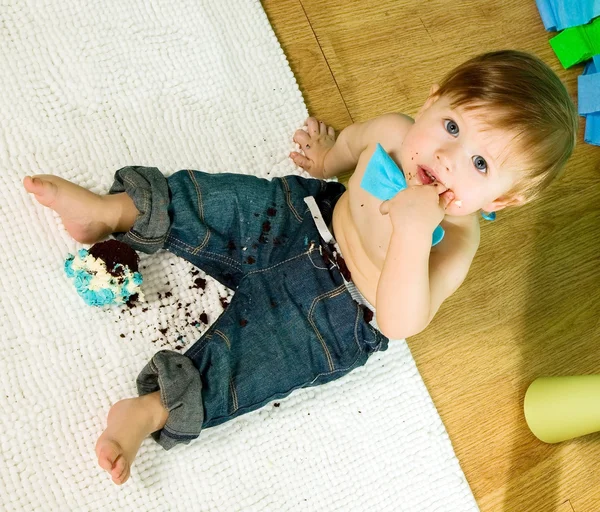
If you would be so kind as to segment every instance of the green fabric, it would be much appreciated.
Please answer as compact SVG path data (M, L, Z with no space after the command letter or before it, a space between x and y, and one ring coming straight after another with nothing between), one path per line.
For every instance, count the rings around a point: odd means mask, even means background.
M574 65L589 59L594 55L600 53L600 16L590 23L583 25L566 29L553 38L549 41L563 67L568 68Z

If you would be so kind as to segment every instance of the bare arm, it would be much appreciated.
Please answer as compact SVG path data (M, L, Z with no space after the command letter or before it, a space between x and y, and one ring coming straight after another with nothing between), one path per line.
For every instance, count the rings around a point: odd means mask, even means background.
M446 299L455 292L465 279L478 246L479 238L478 231L468 235L462 230L452 226L446 228L446 238L435 251L431 252L431 235L422 231L411 230L408 226L398 233L393 234L383 267L377 290L377 316L379 328L388 337L394 339L405 338L418 333L425 329Z
M334 129L311 117L306 120L307 131L297 130L294 135L294 141L298 143L303 153L293 152L289 155L296 165L300 166L316 178L327 179L355 169L360 156L369 146L379 142L385 146L391 146L403 137L405 130L413 122L409 117L399 114L391 113L360 123L355 123L347 127L340 132L336 141Z

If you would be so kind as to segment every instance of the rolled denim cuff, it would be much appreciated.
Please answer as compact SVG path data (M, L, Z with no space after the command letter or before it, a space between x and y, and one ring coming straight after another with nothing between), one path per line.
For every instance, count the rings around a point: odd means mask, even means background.
M168 210L170 200L167 180L161 172L155 167L127 166L116 171L113 184L109 190L109 194L125 192L131 197L139 213L132 228L127 233L113 233L114 238L128 244L135 250L146 253L153 253L163 247L170 225Z
M189 358L173 351L164 350L155 354L139 375L136 382L139 395L142 396L159 390L162 404L169 413L166 423L162 429L151 434L154 439L167 451L178 444L187 444L198 437L202 428L204 413L202 398L202 388L200 374Z

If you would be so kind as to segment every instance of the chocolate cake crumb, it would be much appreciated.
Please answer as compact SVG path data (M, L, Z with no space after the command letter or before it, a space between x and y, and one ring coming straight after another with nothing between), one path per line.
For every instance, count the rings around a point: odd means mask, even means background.
M371 322L373 318L373 314L372 310L367 307L363 306L363 312L364 320L368 323L370 323Z
M129 267L132 272L137 272L139 269L139 257L135 251L131 247L124 243L114 239L110 239L93 245L88 251L90 255L105 262L107 270L111 275L117 277L123 275L123 269L120 267L115 270L115 266L118 264Z
M226 309L228 307L229 303L226 298L220 297L220 302L223 309Z
M269 221L265 221L262 225L262 229L264 233L266 233L270 231L271 227L271 225Z
M203 313L200 314L200 319L204 324L208 324L208 318L207 314L203 312Z
M239 322L239 324L241 327L245 327L248 323L249 322L245 319L241 319Z
M270 207L267 210L267 215L272 217L276 216L277 212L276 208Z
M202 278L197 278L194 280L195 288L198 288L205 289L206 284L206 280Z
M130 309L136 307L136 304L134 304L138 301L139 297L139 294L135 293L137 294L132 294L127 301L126 304Z

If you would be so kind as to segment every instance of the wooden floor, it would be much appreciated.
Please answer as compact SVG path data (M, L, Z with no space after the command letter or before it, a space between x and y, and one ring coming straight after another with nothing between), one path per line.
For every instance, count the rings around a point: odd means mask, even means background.
M563 178L535 203L499 214L499 221L482 225L482 244L465 284L445 304L426 331L408 340L412 353L446 427L462 467L482 511L531 512L600 512L600 433L557 445L542 444L529 432L523 416L523 397L528 386L537 376L600 373L600 148L583 144L583 119L578 146ZM579 68L563 71L547 41L551 35L544 30L534 0L326 0L263 0L263 5L294 72L311 114L338 128L393 110L413 115L425 99L430 86L458 63L480 52L508 48L534 52L555 69L575 99Z

